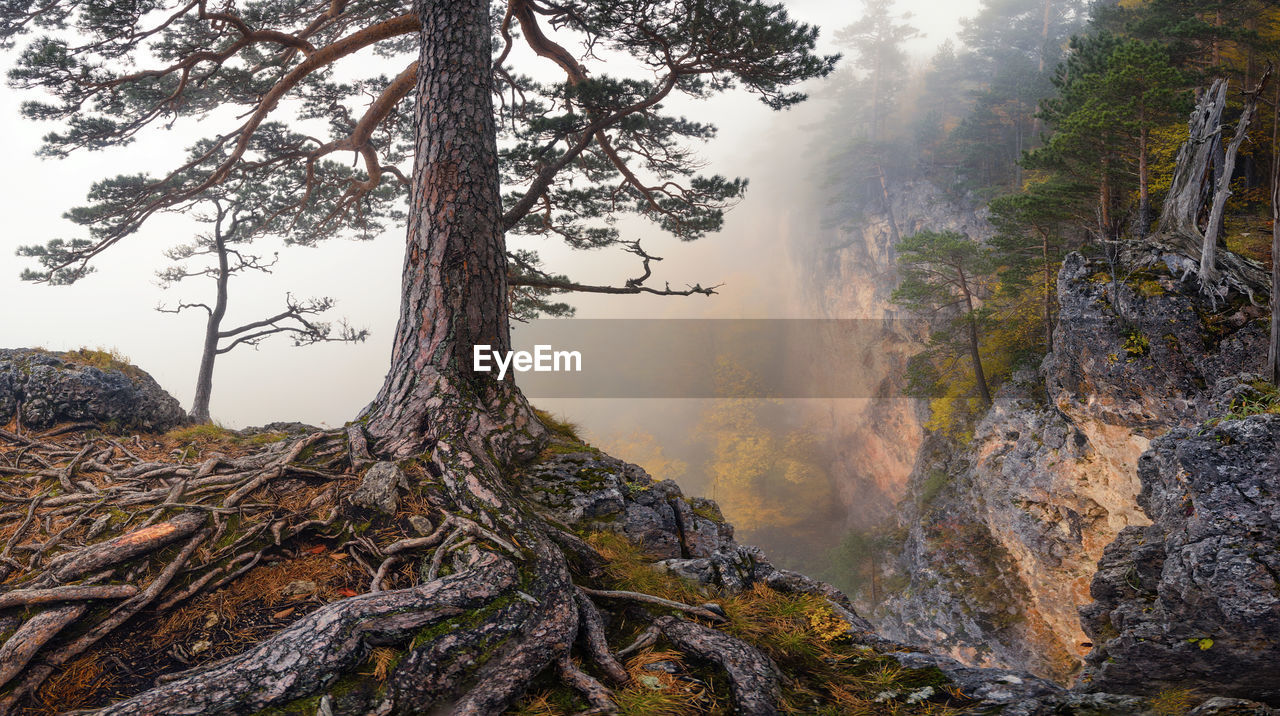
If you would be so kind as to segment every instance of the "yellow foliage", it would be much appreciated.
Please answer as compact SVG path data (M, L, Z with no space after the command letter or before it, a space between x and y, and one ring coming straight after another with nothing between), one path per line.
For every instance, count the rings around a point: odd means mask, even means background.
M649 473L659 479L670 479L678 481L688 474L688 463L680 459L668 456L664 447L653 434L638 430L628 434L615 434L600 442L600 446L605 452L618 458L641 466Z
M780 403L776 400L748 397L758 393L752 377L732 361L722 358L717 369L717 383L722 394L740 396L719 399L704 412L696 432L709 449L710 456L703 467L711 497L719 503L728 521L745 530L793 526L812 519L812 505L828 504L833 497L830 480L817 455L818 444L813 430L780 428L767 424L767 413Z
M985 376L992 391L1012 373L1019 359L1025 359L1030 348L1044 346L1043 305L1046 287L1041 282L1036 282L1013 294L996 291L996 296L983 306L992 311L995 319L982 329L979 340L979 351ZM942 432L962 442L969 442L974 424L985 409L978 396L976 380L968 354L940 356L935 359L944 393L931 400L931 417L926 423L926 429Z
M1159 716L1184 716L1196 703L1197 699L1194 691L1190 689L1175 689L1162 691L1152 698L1151 703L1152 711Z
M812 632L823 642L829 643L847 635L850 625L844 620L837 616L828 605L819 605L806 614L806 619Z

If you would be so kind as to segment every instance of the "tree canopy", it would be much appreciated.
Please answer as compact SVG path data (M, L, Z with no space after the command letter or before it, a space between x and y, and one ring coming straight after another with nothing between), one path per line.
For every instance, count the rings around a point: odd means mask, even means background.
M17 2L0 7L0 36L6 44L26 42L9 77L14 88L42 90L52 97L24 103L27 118L55 123L40 152L52 156L129 144L150 128L181 125L206 135L164 173L114 177L95 185L87 205L68 214L89 233L27 250L42 266L28 277L64 284L85 275L91 258L135 231L157 211L181 211L227 182L259 187L273 199L272 227L291 241L311 243L336 235L364 236L381 231L409 190L415 133L414 103L419 20L408 3L379 0L266 0L229 4L127 0L107 3ZM619 247L646 258L634 241L623 238L614 221L622 213L638 214L685 241L721 228L724 210L742 197L746 180L699 174L700 164L689 145L715 136L714 126L671 113L663 103L677 93L700 99L741 86L777 110L804 98L788 85L830 72L836 58L812 53L818 30L793 21L781 7L754 0L543 3L535 0L494 3L494 92L497 105L504 229L514 234L555 237L575 248ZM645 287L643 277L606 288L543 271L534 251L512 254L511 285L532 285L524 294L535 302L555 290L672 291ZM563 73L560 81L536 81L520 67L530 62L530 50ZM643 70L632 76L614 74L614 56L627 56Z

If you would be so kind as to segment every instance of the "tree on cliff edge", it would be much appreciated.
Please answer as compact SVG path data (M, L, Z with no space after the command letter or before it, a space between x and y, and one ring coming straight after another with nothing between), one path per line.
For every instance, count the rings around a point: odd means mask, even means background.
M112 195L90 225L90 238L53 244L44 259L47 279L71 279L96 255L131 233L156 212L191 202L210 188L250 173L296 200L282 215L313 216L318 198L327 199L325 215L293 225L296 232L339 232L367 221L364 207L381 184L397 182L408 192L410 209L401 312L387 382L363 417L381 452L415 454L440 437L439 421L427 415L427 400L449 394L466 403L506 403L510 388L469 374L472 345L508 348L508 283L576 290L649 291L638 278L616 287L586 285L546 274L522 254L509 263L504 233L550 233L579 248L623 244L609 217L621 210L639 213L685 240L719 228L724 208L742 194L744 181L693 175L698 163L681 141L709 138L714 127L665 113L662 103L676 92L701 99L741 84L776 110L803 99L786 86L830 71L835 59L812 54L817 29L793 22L780 7L753 0L593 2L421 2L277 0L228 4L119 0L110 3L18 2L2 6L0 37L35 33L10 76L15 87L45 89L58 101L25 103L29 118L61 121L63 127L47 135L43 153L54 156L124 144L149 125L195 117L218 129L172 172ZM584 56L631 55L650 75L640 79L591 74L560 37L579 39ZM395 73L339 82L335 67L363 52L406 61ZM537 83L509 64L519 42L564 72L561 82ZM348 152L359 158L360 170L348 170L332 158ZM314 130L327 123L328 139Z
M587 640L599 617L575 589L562 546L567 538L520 503L505 478L511 460L536 454L546 433L515 386L469 370L473 344L509 349L509 286L517 284L548 290L678 293L644 286L652 256L620 237L609 218L618 211L636 212L686 241L720 228L723 210L743 193L744 181L694 175L697 164L683 142L712 136L712 126L665 113L661 104L676 92L700 99L740 85L777 110L804 98L786 87L829 72L836 59L813 54L817 29L792 21L780 7L755 0L582 0L573 2L458 0L264 0L260 2L16 0L0 4L0 38L35 32L10 76L16 87L45 89L58 101L24 105L27 116L63 123L46 137L46 155L125 144L150 125L197 118L214 132L169 174L133 183L129 192L110 192L86 238L49 245L42 259L47 281L73 280L93 257L126 237L154 214L197 200L211 188L251 173L295 200L282 214L298 232L340 232L361 224L377 187L396 182L408 193L409 211L401 306L387 381L350 432L352 467L369 448L381 458L419 457L449 503L444 524L493 547L466 569L412 588L362 595L327 605L323 622L311 620L279 633L280 647L298 655L293 638L323 639L307 628L344 629L343 633L420 628L460 609L475 613L465 630L421 633L387 681L399 711L422 713L445 701L455 713L499 713L550 665L581 684L567 653L581 627ZM102 713L253 711L332 682L335 667L324 648L307 642L307 666L257 661L253 654L192 671ZM617 286L583 284L544 272L529 253L507 253L505 233L554 234L576 248L621 245L643 261L643 275ZM642 78L591 74L561 40L573 36L583 58L628 56L646 70ZM395 74L339 80L334 65L363 51L397 61ZM44 658L0 703L2 712L84 645L84 638ZM564 80L536 83L509 65L518 43L558 67ZM193 510L176 519L196 530L174 570L214 531L198 526L215 515ZM228 507L280 472L263 472L223 500ZM765 713L770 707L755 694L735 694L744 713ZM356 170L331 159L347 151L359 158ZM165 585L159 581L138 596L142 605ZM285 462L302 453L305 441L292 447ZM289 109L296 126L278 120Z

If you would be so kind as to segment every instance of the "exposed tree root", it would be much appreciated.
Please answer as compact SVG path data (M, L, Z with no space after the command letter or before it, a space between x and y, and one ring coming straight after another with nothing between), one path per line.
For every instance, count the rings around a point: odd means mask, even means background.
M103 715L139 716L149 714L196 713L206 714L247 713L282 704L330 684L362 658L370 646L403 640L429 624L463 613L491 600L515 582L516 570L510 562L492 555L481 558L472 569L417 587L358 596L325 606L247 652L99 711Z
M614 654L609 649L606 637L603 619L597 607L579 588L576 598L580 621L579 641L594 664L599 668L617 685L626 685L630 680L630 676Z
M777 713L780 693L778 668L767 656L754 647L734 637L694 623L668 616L659 618L654 625L676 648L690 656L717 664L724 670L730 682L736 713L746 716L767 716Z

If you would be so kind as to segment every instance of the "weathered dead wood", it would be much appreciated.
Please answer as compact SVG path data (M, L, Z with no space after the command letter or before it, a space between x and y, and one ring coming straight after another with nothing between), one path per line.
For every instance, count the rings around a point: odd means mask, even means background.
M724 615L703 607L694 606L652 595L636 592L612 590L599 590L583 587L578 588L587 595L601 598L626 600L658 606L684 612L714 622L721 622L726 621Z
M1216 162L1216 140L1221 134L1221 119L1226 106L1227 82L1223 79L1216 79L1201 97L1189 120L1189 136L1178 152L1171 185L1163 205L1160 220L1160 230L1166 233L1200 237L1199 217L1207 197L1208 185L1212 177L1212 169Z
M754 647L730 635L687 621L668 616L657 619L654 624L668 641L680 651L694 658L716 664L723 669L728 678L736 713L745 716L772 716L777 713L780 693L778 668L768 656Z
M195 513L183 513L168 521L137 530L102 543L96 544L56 560L50 564L50 570L41 582L67 582L80 576L152 551L172 542L191 535L207 521L204 515Z
M1280 259L1280 229L1280 149L1280 109L1280 82L1278 82L1273 101L1273 116L1272 137L1273 157L1271 169L1271 186L1272 230L1271 253L1272 258L1271 281L1271 310L1270 331L1267 370L1267 378L1275 385L1280 385Z
M616 656L620 658L648 647L656 643L661 636L661 630L652 625L647 628L629 645L617 651Z
M53 652L43 657L38 665L28 670L24 679L0 700L0 716L6 716L20 700L35 692L54 671L85 652L151 603L165 590L202 542L211 534L212 530L207 528L200 531L185 544L180 552L152 582L143 591L116 607L109 616L96 624L89 631Z
M1200 269L1200 279L1202 290L1215 295L1220 276L1216 264L1216 252L1226 203L1232 194L1230 187L1239 149L1247 135L1250 123L1256 110L1258 100L1270 77L1272 67L1268 66L1259 81L1252 89L1245 92L1245 104L1234 135L1227 148L1223 161L1221 175L1214 189L1213 201L1202 246Z
M1220 292L1218 285L1237 290L1255 303L1269 292L1269 282L1263 267L1232 252L1217 250L1217 233L1226 199L1229 195L1230 176L1222 158L1218 156L1221 147L1222 123L1228 88L1226 80L1217 79L1202 96L1189 120L1189 136L1177 155L1173 179L1162 209L1158 233L1151 242L1200 263L1201 286L1211 286L1210 290ZM1200 217L1206 203L1211 197L1218 212L1212 212L1205 232L1201 230ZM1237 151L1244 136L1251 109L1243 118L1233 142ZM1229 147L1230 160L1233 169L1235 154ZM1206 232L1213 235L1212 246L1206 240Z

